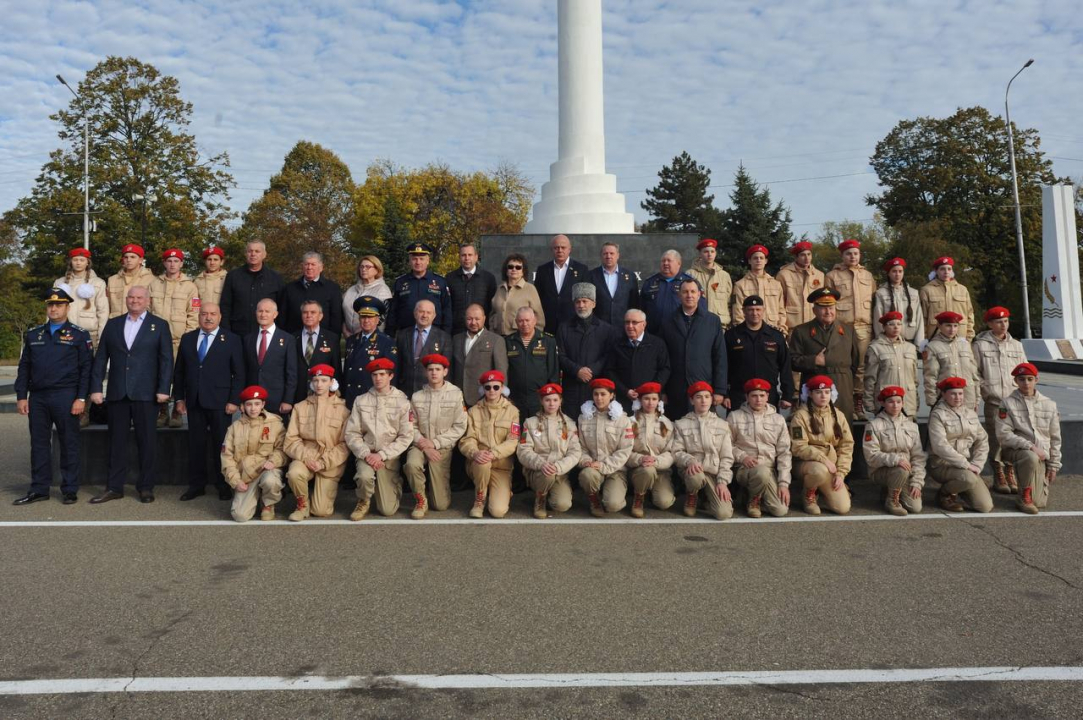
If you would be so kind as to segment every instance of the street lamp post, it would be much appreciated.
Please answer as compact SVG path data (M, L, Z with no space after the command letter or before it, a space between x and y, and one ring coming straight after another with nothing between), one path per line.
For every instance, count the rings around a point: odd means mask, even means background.
M90 215L89 210L89 117L84 107L84 189L84 202L83 225L84 248L89 250ZM64 79L59 73L56 77L60 83L68 89L78 101L79 96Z
M1024 65L1009 81L1005 94L1005 116L1008 132L1014 206L1017 245L1020 267L1021 286L1024 315L1024 331L1026 340L1032 338L1026 268L1021 219L1021 214L1015 158L1013 134L1008 105L1008 95L1011 85L1015 78L1034 62L1033 58L1028 60Z

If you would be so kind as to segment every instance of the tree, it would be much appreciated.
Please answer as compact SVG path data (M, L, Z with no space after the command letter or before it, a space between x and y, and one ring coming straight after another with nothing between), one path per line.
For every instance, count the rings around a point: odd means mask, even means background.
M129 242L141 242L145 234L149 259L165 248L177 246L192 254L221 237L232 214L225 204L234 181L226 169L230 163L225 153L202 157L194 137L187 132L193 106L181 99L178 81L133 58L107 57L85 76L68 108L49 117L60 124L58 135L64 146L52 152L29 194L3 216L16 230L27 251L32 276L46 280L61 275L67 249L82 243L84 116L90 122L90 201L99 230L92 235L95 269L106 276L119 266L119 248Z
M659 182L657 186L646 191L648 198L641 203L641 207L652 215L652 219L641 227L641 232L685 232L703 234L708 226L717 225L718 211L713 205L714 196L706 194L710 184L711 171L704 166L697 164L687 152L682 152L669 166L665 166L658 172Z
M901 229L903 240L930 249L951 250L965 256L965 266L981 273L971 276L980 283L975 289L979 308L1004 303L1016 314L1022 313L1007 131L1004 121L981 107L964 108L947 118L922 117L901 122L877 145L871 163L884 190L880 195L868 195L866 202L880 211L888 225ZM1052 164L1040 150L1040 139L1035 129L1019 129L1013 126L1025 251L1034 260L1028 263L1028 284L1033 290L1041 286L1041 185L1058 182L1052 171ZM1032 324L1040 320L1041 302L1031 303ZM940 238L929 237L934 230Z
M354 214L354 193L356 188L347 165L331 151L315 143L300 140L286 156L281 171L271 178L268 189L250 205L238 234L245 242L257 240L266 243L269 263L288 274L298 266L304 253L310 251L320 252L324 256L325 274L337 282L349 285L355 281L356 263L352 256L351 227Z
M736 172L734 188L730 195L732 206L721 212L719 225L713 236L718 240L719 259L725 267L734 268L745 264L745 253L748 247L754 244L762 244L769 249L768 272L772 274L789 261L788 249L792 240L790 211L781 201L773 205L769 190L758 186L741 164Z
M877 216L872 223L866 223L851 221L833 221L824 223L813 241L813 263L826 272L833 268L835 264L841 262L838 246L844 239L855 239L861 243L862 263L875 277L880 278L883 263L897 254L891 249L895 231L885 225L881 217ZM912 277L909 282L914 282Z
M19 357L22 346L22 335L29 327L44 321L45 314L42 304L27 288L29 278L24 262L24 254L19 244L17 234L13 227L0 219L0 286L4 289L0 296L0 359L11 359Z

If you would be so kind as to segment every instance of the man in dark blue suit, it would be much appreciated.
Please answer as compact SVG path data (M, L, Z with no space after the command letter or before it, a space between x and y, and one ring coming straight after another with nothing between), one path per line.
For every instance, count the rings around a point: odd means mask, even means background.
M426 369L420 359L432 353L446 355L451 354L452 340L450 335L433 324L436 312L434 302L422 298L415 306L414 317L415 323L413 327L399 330L395 339L398 359L398 371L395 381L397 387L405 393L408 398L427 384Z
M199 329L183 334L174 373L174 396L178 412L188 416L189 488L179 497L182 502L204 495L207 482L207 461L208 439L213 450L214 480L221 500L232 499L232 491L222 475L220 450L233 415L238 409L240 392L245 385L242 339L220 327L221 315L218 304L207 303L200 306Z
M688 276L679 285L680 308L663 323L662 338L668 348L672 371L666 387L666 415L676 421L688 412L687 388L695 382L703 381L709 383L714 390L713 406L723 405L728 386L727 357L723 331L720 319L701 305L702 295L698 281Z
M571 321L575 316L574 305L572 299L572 288L576 283L589 282L589 269L585 264L572 260L570 256L572 247L569 239L566 235L558 234L551 241L551 251L554 259L539 266L535 276L534 284L540 298L545 321L545 332L551 334L555 337L561 324Z
M371 374L365 371L367 364L373 360L386 357L396 363L395 374L398 370L398 353L394 339L378 331L378 326L385 307L384 303L374 296L360 296L354 302L353 307L359 316L360 332L350 337L347 342L341 394L351 410L355 399L372 388Z
M628 309L639 309L639 286L637 278L633 272L619 266L619 246L612 242L605 242L601 249L601 265L590 271L590 281L596 288L596 306L593 314L599 319L615 328L620 327Z
M133 285L128 289L125 299L127 313L109 320L102 331L92 373L90 400L97 405L106 401L110 443L109 475L106 492L91 499L90 503L98 504L123 497L127 468L128 444L128 428L134 425L136 443L140 459L140 476L136 485L142 503L153 502L156 443L155 431L159 405L168 401L173 367L172 340L168 321L147 312L150 299L148 287ZM104 399L102 391L108 365L108 391Z
M337 377L341 377L342 368L339 336L324 327L324 315L321 304L315 300L305 300L300 307L300 314L302 322L302 329L296 333L296 348L298 360L298 379L308 378L308 372L311 367L322 364L332 367L335 371ZM294 404L304 401L308 395L308 382L298 381L294 399Z
M250 385L259 385L267 390L266 411L283 416L283 421L288 424L288 415L291 411L297 390L298 368L296 338L275 325L278 314L277 302L270 299L263 299L257 304L256 313L257 330L243 339L243 351L245 367L245 382Z

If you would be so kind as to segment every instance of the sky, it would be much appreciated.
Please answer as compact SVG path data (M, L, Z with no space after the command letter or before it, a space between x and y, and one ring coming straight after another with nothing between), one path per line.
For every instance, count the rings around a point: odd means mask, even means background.
M191 128L205 156L228 151L237 185L228 204L239 212L260 195L297 140L318 142L341 156L358 180L377 158L414 168L439 160L461 171L487 170L506 160L516 164L539 190L557 153L557 0L356 0L183 2L167 0L14 3L7 1L0 27L0 213L28 193L49 152L59 146L56 124L47 118L71 100L56 73L75 86L88 70L109 55L133 56L179 79L182 97L194 105ZM1002 115L1006 83L1029 57L1036 60L1011 86L1012 121L1038 130L1057 175L1083 179L1083 17L1078 0L997 1L901 0L892 3L849 0L797 0L748 3L723 0L603 0L607 166L639 222L649 218L639 205L661 168L684 150L711 170L715 205L725 207L738 163L792 210L794 232L815 234L823 222L872 219L864 197L878 188L868 162L876 144L902 119L951 115L956 108L980 105Z

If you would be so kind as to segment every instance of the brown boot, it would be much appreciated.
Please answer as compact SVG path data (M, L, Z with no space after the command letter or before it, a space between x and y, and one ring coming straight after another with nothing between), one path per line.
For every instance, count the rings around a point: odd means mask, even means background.
M1010 494L1011 490L1006 477L1005 466L997 463L994 467L994 475L992 491L999 494Z
M355 522L360 521L367 515L370 507L370 501L368 500L357 501L355 508L351 513L349 517L350 520Z
M547 493L543 492L536 492L534 504L534 517L537 519L547 519L548 515L546 506L547 502Z
M686 501L684 507L684 514L689 517L693 517L696 515L698 502L698 492L687 493Z
M484 514L484 509L487 496L485 492L477 492L475 498L474 504L469 512L469 517L477 519L483 518Z
M937 496L937 502L941 509L950 512L963 512L965 509L964 505L959 501L957 494L947 493L940 491Z
M861 418L864 416L863 397L862 393L855 392L853 395L854 412L856 418Z
M309 510L306 496L298 496L296 499L296 510L288 516L288 520L294 522L299 522L309 517Z
M901 489L892 489L889 494L886 506L888 513L894 516L905 516L908 514L906 509L900 503Z
M266 505L262 507L260 518L261 521L275 521L275 507L270 505Z
M1028 514L1035 515L1039 513L1037 506L1033 502L1031 487L1022 488L1021 496L1017 504L1017 508L1022 512Z
M158 416L156 422L156 427L160 429L167 426L169 417L168 412L168 405L163 403L160 407Z
M589 493L588 498L590 505L590 509L592 516L600 518L605 517L606 513L605 509L597 493Z
M1019 492L1018 482L1014 472L1014 467L1011 465L1005 465L1005 478L1011 494L1015 494Z
M183 427L183 418L181 414L174 408L171 413L168 422L168 427L173 428L179 428Z
M427 509L426 496L422 493L414 493L415 501L415 507L411 513L411 519L421 519L425 517Z
M644 508L645 504L645 493L635 492L632 505L630 512L631 516L635 518L641 519L645 517L645 512Z
M810 488L805 491L804 500L804 511L810 515L820 515L821 511L817 501L817 488Z
M756 495L751 497L750 498L747 507L747 515L751 518L762 518L761 503L761 495Z

